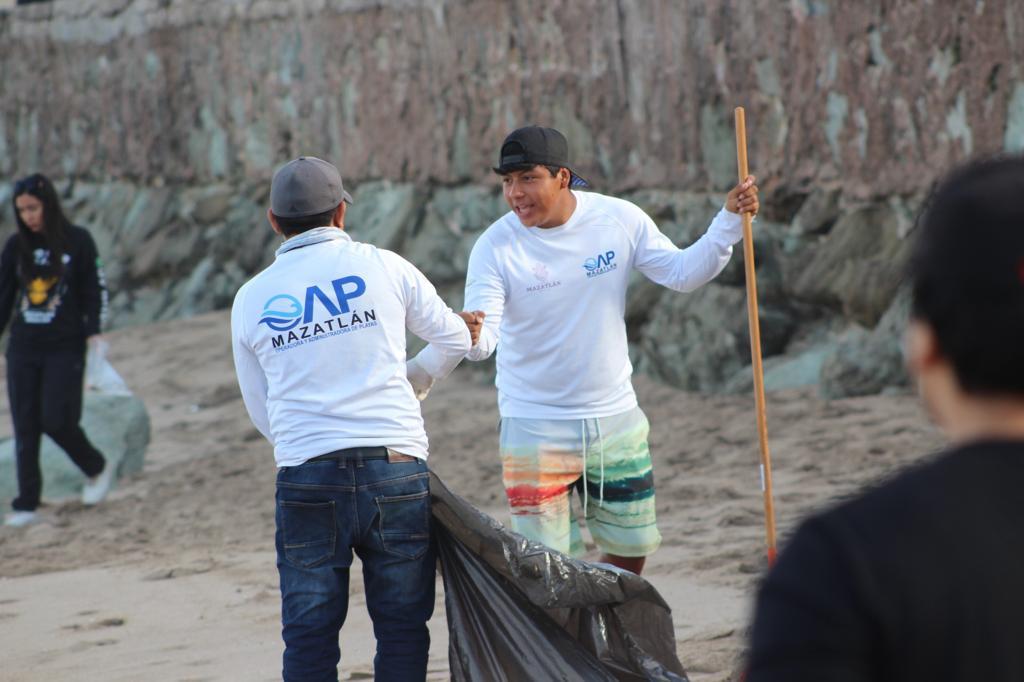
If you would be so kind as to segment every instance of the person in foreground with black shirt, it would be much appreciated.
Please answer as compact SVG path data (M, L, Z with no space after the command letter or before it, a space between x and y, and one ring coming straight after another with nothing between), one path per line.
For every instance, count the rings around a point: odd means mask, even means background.
M1024 679L1024 395L1024 171L1024 157L1007 157L979 162L956 171L937 188L920 219L908 273L913 292L912 315L906 339L907 362L928 412L950 439L950 449L881 486L802 523L761 588L756 603L746 682L1019 681Z
M86 229L72 225L64 215L54 186L44 175L34 174L14 183L13 201L17 232L9 238L0 254L0 332L13 317L7 353L7 385L14 429L19 495L12 501L13 512L5 517L4 525L23 526L36 520L42 487L40 463L40 443L43 432L59 445L88 478L81 499L88 506L102 501L111 486L113 472L80 427L86 344L99 336L106 303L105 285L95 243Z

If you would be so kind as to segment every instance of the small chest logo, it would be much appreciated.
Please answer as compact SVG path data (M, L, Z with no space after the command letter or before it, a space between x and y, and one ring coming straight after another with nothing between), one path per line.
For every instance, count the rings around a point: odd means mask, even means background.
M558 280L550 280L551 275L547 267L542 263L535 263L530 270L538 282L537 284L527 286L525 290L529 293L536 292L555 287L560 286L561 282Z
M615 252L610 250L593 257L589 258L584 261L583 266L586 271L587 277L590 278L609 272L617 268L617 263L614 262L615 256Z

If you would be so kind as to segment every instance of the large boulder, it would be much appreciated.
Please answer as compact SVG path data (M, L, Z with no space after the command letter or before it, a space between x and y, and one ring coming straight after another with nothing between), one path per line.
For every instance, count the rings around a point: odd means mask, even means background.
M825 234L831 229L840 215L840 208L841 188L837 186L817 188L809 193L795 214L789 226L790 234L800 236Z
M822 344L800 351L787 351L786 354L765 359L763 365L765 390L771 392L815 386L819 384L822 364L833 346ZM728 393L749 393L753 388L753 379L752 368L749 364L729 379L724 390Z
M414 228L424 199L422 190L411 184L386 181L361 183L353 192L355 203L347 209L345 221L346 229L354 240L369 243L381 248L401 252L406 239Z
M845 316L867 328L873 328L890 305L898 289L909 242L905 238L912 224L911 212L899 199L881 204L868 204L843 214L828 234L817 244L806 250L799 259L787 265L787 281L795 299L832 308L839 307Z
M160 319L172 319L200 314L208 311L230 307L236 292L249 277L232 259L219 262L207 255L186 278L177 280L171 289L168 298L168 305L159 315Z
M722 392L731 377L750 362L748 321L744 289L711 282L690 294L670 294L663 296L655 307L640 344L640 370L686 391ZM760 307L762 351L765 357L782 352L794 332L796 322L790 310L784 306L768 304Z
M843 336L825 358L821 366L820 392L827 398L839 398L874 394L891 387L906 387L909 383L902 352L902 339L909 315L910 305L909 288L902 288L874 330L870 332L855 326Z
M84 396L82 426L93 445L102 453L119 477L141 470L150 436L150 421L144 405L140 399L132 395L108 395L87 391ZM43 498L58 499L79 495L85 478L61 448L44 435L41 450L41 464L43 475ZM8 500L17 495L17 481L13 438L0 443L0 500Z
M187 208L187 214L195 221L201 224L213 224L224 220L233 204L237 190L231 186L223 185L217 185L209 187L203 187L190 197L191 201Z
M121 290L112 292L111 301L110 328L119 328L150 323L161 318L161 313L167 309L170 303L169 297L173 289L173 285L169 287L161 283L157 285L148 285L129 290Z
M159 230L133 250L123 249L119 252L115 249L115 255L130 264L127 269L127 274L135 281L143 280L156 274L177 273L195 263L202 255L207 248L202 227L195 223L175 217L162 225Z
M222 223L216 223L205 229L204 242L207 246L206 253L220 263L233 262L247 274L254 274L272 262L276 249L282 244L282 238L273 231L266 215L267 201L258 187L251 192L235 196Z
M411 239L406 242L403 255L414 264L435 284L444 283L462 285L464 281L470 252L480 234L508 209L498 188L478 185L470 185L465 187L436 189L423 208L423 218Z

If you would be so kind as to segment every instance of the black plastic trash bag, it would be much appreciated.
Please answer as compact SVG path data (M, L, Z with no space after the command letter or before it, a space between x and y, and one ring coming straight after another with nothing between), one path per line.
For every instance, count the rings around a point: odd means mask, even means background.
M676 652L670 609L653 587L639 576L607 564L596 564L577 560L513 533L450 491L437 476L431 473L433 526L443 575L449 634L449 659L452 679L458 682L545 682L549 680L582 681L657 681L688 682Z

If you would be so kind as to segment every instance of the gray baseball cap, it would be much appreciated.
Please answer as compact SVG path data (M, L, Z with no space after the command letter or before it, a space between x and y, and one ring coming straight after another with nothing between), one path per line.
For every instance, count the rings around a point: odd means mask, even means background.
M327 162L313 156L302 156L289 162L277 170L273 177L271 187L271 211L275 216L285 218L299 218L318 214L333 210L343 201L352 204L353 200L350 194L344 189L341 177L336 167Z

